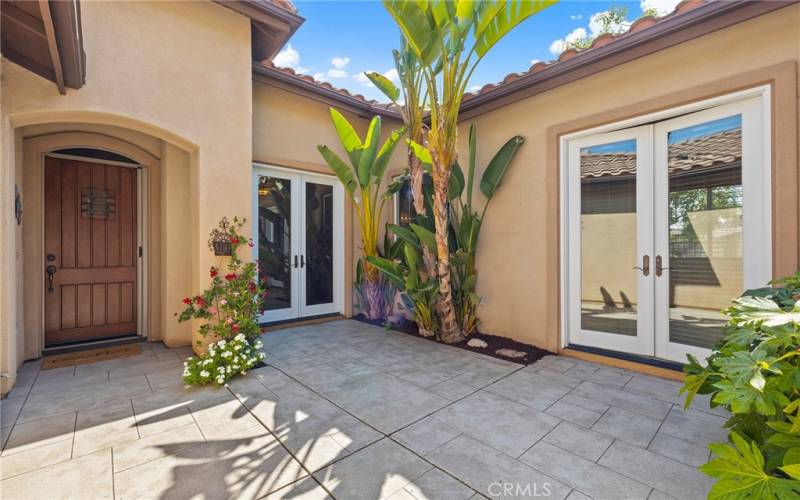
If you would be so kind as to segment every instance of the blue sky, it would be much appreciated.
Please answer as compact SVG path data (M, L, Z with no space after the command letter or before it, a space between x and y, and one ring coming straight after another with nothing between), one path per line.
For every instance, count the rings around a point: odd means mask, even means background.
M399 45L399 32L379 0L344 1L324 0L294 0L299 12L306 20L274 61L278 65L291 67L297 71L328 81L335 85L380 101L387 100L360 74L366 71L378 71L392 77L391 70L393 66L391 50ZM565 38L592 34L591 15L605 11L612 6L627 6L631 21L640 16L643 7L654 7L663 13L670 12L679 0L563 0L526 21L498 43L479 65L470 82L472 88L499 81L508 73L526 71L535 60L553 60Z

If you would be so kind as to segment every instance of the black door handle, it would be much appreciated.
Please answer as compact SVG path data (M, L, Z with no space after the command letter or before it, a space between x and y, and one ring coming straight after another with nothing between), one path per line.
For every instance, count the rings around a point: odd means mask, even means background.
M298 256L296 255L294 255L294 268L298 268Z
M300 258L300 266L301 268L305 266L305 264L304 255L301 255Z
M47 277L48 281L48 292L53 292L54 290L53 284L54 280L54 276L57 270L55 266L53 265L48 265L46 268Z

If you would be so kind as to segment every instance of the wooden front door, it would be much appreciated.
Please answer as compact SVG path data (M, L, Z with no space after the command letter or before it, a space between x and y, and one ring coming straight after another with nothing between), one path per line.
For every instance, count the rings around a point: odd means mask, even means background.
M45 170L45 337L47 345L108 338L137 332L137 169L129 167L46 157Z

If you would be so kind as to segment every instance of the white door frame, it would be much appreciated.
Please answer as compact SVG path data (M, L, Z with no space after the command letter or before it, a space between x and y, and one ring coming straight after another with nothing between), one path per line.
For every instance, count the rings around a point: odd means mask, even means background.
M744 109L761 128L747 135L752 137L752 141L743 139L743 165L746 161L753 168L743 169L743 184L746 180L753 187L748 202L753 217L764 216L771 218L771 85L764 85L608 124L561 136L559 142L559 161L561 202L559 207L561 256L560 265L561 288L560 293L560 344L563 349L570 344L570 328L576 319L570 317L571 284L575 274L580 281L580 272L569 268L570 234L569 213L575 197L574 189L570 190L570 142L590 136L663 121L683 115L733 103L748 101ZM750 257L757 260L751 269L749 263L745 265L744 286L763 286L772 275L772 224L756 224L747 234L745 255L754 255L750 247L760 245L760 256ZM669 356L669 352L665 353L662 346L658 354ZM743 123L743 137L746 128ZM651 259L651 270L654 263ZM578 204L580 192L578 188Z
M344 268L345 249L344 242L344 193L341 184L332 176L321 174L303 172L296 170L259 163L253 163L253 229L254 241L258 242L258 178L265 175L291 180L291 199L292 207L290 224L292 228L291 255L305 256L305 191L303 187L306 182L331 185L333 189L333 219L334 223L333 234L333 303L305 306L306 289L305 284L305 267L295 267L292 263L290 272L291 308L265 312L260 318L261 322L279 321L332 313L343 313L345 292ZM258 243L253 248L253 259L258 260Z
M653 227L652 222L652 125L644 126L582 137L569 142L568 191L569 243L566 247L570 272L568 284L569 334L572 340L582 345L646 355L653 353L653 325L649 320L652 316L653 299L654 295L652 273L645 276L641 270L636 270L634 266L641 267L645 255L652 260ZM582 330L581 325L581 271L582 249L580 154L582 148L632 140L636 142L636 259L625 272L636 273L637 335L632 336L596 331Z
M742 122L742 272L742 289L763 287L771 278L771 225L762 222L771 219L769 169L764 173L762 158L762 115L760 111L761 101L757 96L660 122L654 126L655 176L655 227L668 228L668 195L669 175L667 161L669 132L740 114ZM669 288L670 272L668 231L662 230L655 233L655 254L663 257L664 274L656 280L656 306L655 317L657 334L655 348L656 357L681 362L685 361L687 352L700 359L709 356L712 350L669 341Z

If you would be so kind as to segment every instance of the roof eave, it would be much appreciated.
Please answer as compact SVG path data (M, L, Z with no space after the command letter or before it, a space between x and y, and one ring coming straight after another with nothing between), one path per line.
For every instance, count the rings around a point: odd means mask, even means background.
M462 118L468 118L487 111L608 69L644 56L787 6L798 2L793 0L766 2L745 0L709 2L680 15L661 20L653 26L637 32L629 33L606 45L579 52L568 59L556 62L544 68L465 99L461 108Z

